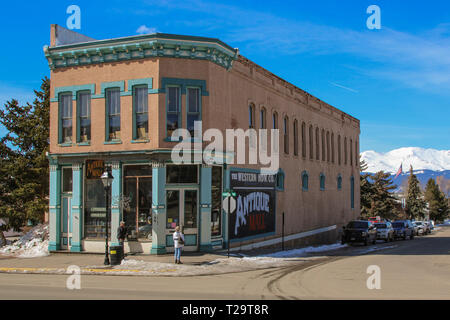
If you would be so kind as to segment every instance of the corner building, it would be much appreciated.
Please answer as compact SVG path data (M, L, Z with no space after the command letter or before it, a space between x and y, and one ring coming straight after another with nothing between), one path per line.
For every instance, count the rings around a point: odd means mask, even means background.
M359 120L333 107L282 79L244 57L235 49L217 39L159 33L106 40L95 40L52 24L50 46L43 47L51 72L50 140L50 197L49 210L50 232L49 251L104 252L106 212L105 191L99 177L105 167L110 167L114 178L111 188L110 245L118 245L116 232L120 221L124 220L129 232L125 247L126 252L161 254L173 251L172 233L176 225L182 225L186 238L185 251L208 251L226 248L230 236L230 247L280 246L280 236L284 233L287 247L336 241L339 227L360 215L359 192ZM272 176L261 179L259 173L260 165L208 165L202 162L186 165L177 165L171 162L171 149L180 142L172 140L172 132L179 127L193 131L193 121L202 121L203 132L210 128L217 128L225 134L226 129L279 129L280 169ZM235 212L228 216L222 208L223 192L231 188L237 193ZM219 152L215 155L224 158L228 154Z

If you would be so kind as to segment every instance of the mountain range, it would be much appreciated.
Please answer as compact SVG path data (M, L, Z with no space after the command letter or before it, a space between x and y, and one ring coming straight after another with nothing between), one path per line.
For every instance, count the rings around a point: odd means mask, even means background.
M393 150L386 153L380 153L373 151L366 151L361 153L361 160L364 160L368 166L366 172L371 173L375 173L379 171L390 173L394 183L398 186L396 192L404 192L407 186L407 182L409 175L410 165L413 169L413 173L417 176L422 188L425 188L427 181L431 178L435 179L444 193L450 196L450 150L443 150L427 149L415 147L406 147ZM402 173L394 180L395 176L401 165L402 167Z

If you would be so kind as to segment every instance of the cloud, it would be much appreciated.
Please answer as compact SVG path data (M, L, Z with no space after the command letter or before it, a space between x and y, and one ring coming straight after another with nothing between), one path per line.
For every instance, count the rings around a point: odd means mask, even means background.
M243 55L263 51L270 55L296 55L304 53L310 53L318 55L348 55L370 63L373 68L359 71L365 76L399 83L407 87L442 93L450 91L450 23L439 24L433 29L414 34L395 30L383 25L381 30L355 30L318 24L281 17L271 13L262 12L255 8L248 9L228 4L220 4L199 0L188 0L181 2L168 0L164 1L147 0L145 3L153 8L163 8L167 10L182 10L188 17L190 12L201 15L201 19L179 20L169 23L176 24L183 24L190 27L197 26L212 33L220 27L221 39L233 46L239 46Z
M145 25L142 25L135 31L139 34L150 34L155 33L157 32L156 28L150 28Z

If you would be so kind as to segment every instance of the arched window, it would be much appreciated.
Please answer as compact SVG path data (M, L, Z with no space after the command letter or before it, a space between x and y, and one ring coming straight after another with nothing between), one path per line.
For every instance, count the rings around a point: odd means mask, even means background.
M338 135L338 143L337 141L338 145L338 164L341 165L341 137L342 136Z
M306 143L306 126L305 122L302 122L301 132L302 148L302 157L306 158L306 148L307 150Z
M255 106L252 104L250 104L249 107L249 128L255 128Z
M342 190L342 176L339 174L337 177L337 188L338 190Z
M272 125L273 129L278 129L278 116L277 112L274 112L272 118Z
M298 156L298 120L294 120L294 155L297 156Z
M324 129L322 129L321 134L322 150L322 161L325 161L326 157L325 150L325 133Z
M351 208L354 209L354 177L352 176L350 180L351 192L350 191L351 195Z
M284 123L283 127L284 139L284 150L285 154L289 154L289 119L286 115L284 118L283 124Z
M331 159L332 163L335 163L335 148L334 137L334 133L332 133L331 136Z
M353 146L352 139L350 139L350 147L349 145L350 151L350 166L353 166Z
M348 158L347 153L347 139L345 136L344 141L344 165L347 165L347 156Z
M302 190L304 191L308 191L309 177L307 172L305 171L303 171L301 175L302 183Z
M315 136L316 140L316 160L320 160L320 156L319 141L320 140L319 133L320 135L319 129L320 128L316 127L316 132Z
M313 131L313 127L314 126L310 125L309 130L309 137L310 157L311 161L314 157L314 146Z
M322 172L320 175L320 190L323 191L325 190L325 176Z
M326 133L326 140L327 156L327 162L330 162L330 135L328 131Z
M266 110L263 106L260 111L260 127L261 129L265 129L267 128L266 125Z

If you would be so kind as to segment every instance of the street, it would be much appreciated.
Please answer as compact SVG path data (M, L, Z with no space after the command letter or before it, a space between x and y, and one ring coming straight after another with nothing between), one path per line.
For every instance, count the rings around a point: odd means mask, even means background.
M81 290L70 290L66 288L67 275L19 274L0 273L0 299L136 299L186 299L190 300L201 299L243 299L411 299L450 299L450 227L442 227L431 235L408 240L387 243L377 242L376 250L370 251L371 246L366 247L357 245L339 250L313 260L285 267L216 275L200 276L170 277L163 276L155 277L86 275L81 275ZM366 269L373 264L380 267L381 289L367 289L366 282L370 275Z

